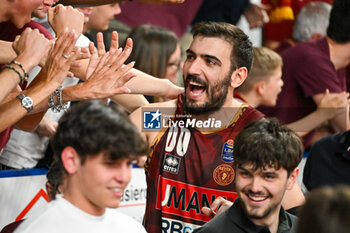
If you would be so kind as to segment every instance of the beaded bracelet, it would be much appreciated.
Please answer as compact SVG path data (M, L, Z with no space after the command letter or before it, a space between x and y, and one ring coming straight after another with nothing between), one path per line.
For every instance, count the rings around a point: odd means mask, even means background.
M25 80L21 73L14 67L10 65L5 65L5 68L11 69L11 70L15 71L18 75L20 79L19 85L22 85Z
M13 60L9 63L13 64L18 65L22 70L24 74L24 79L26 82L29 76L25 69L24 68L22 64L15 60Z

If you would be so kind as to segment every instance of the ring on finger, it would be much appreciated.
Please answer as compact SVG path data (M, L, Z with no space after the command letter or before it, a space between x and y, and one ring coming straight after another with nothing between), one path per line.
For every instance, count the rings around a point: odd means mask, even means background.
M69 54L70 55L62 54L63 57L67 59L69 59L71 55Z

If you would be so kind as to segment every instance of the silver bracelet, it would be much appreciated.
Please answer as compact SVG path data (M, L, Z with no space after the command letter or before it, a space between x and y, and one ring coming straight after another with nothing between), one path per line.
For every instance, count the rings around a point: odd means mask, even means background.
M62 86L59 87L59 88L54 91L55 92L49 95L49 100L48 105L52 110L52 111L56 113L62 111L67 111L68 107L68 103L63 103L62 92ZM58 103L57 106L53 97L53 94L55 94L57 98Z

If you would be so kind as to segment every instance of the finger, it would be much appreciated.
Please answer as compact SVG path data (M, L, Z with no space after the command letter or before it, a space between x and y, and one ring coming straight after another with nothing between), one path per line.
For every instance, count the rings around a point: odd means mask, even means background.
M74 77L74 73L73 73L69 71L67 74L67 77L72 78Z
M201 211L202 211L204 215L211 218L215 217L216 214L215 211L214 211L211 209L207 207L202 207Z
M128 72L124 72L119 75L118 76L120 77L115 79L116 83L115 81L115 86L123 86L129 81L133 78L136 77L136 74L132 72L126 71ZM125 68L124 66L123 68Z
M75 47L75 43L76 43L78 37L77 36L74 29L69 33L69 37L67 39L66 44L65 42L62 54L64 54L70 56ZM79 54L75 54L75 55L79 55L80 53L80 47L79 50Z
M61 45L63 44L68 41L67 40L67 39L69 35L68 28L65 28L61 34L60 34L56 40L52 50L52 54L56 54L55 55L59 53L60 52L61 54L59 55L62 55L64 47Z
M74 47L74 50L72 54L71 52L71 55L69 59L67 59L67 62L70 64L74 63L76 61L80 54L80 49L81 51L80 47Z
M95 43L91 42L89 44L89 51L91 55L91 56L96 54L96 47L95 49L94 44Z
M102 75L107 71L110 69L110 68L106 66L106 60L109 58L110 54L108 51L107 53L103 55L100 59L96 68L95 71L101 74Z
M106 53L105 48L104 42L103 39L103 34L100 32L98 32L96 37L97 39L97 43L98 55L101 56L102 56Z
M119 87L115 89L113 93L115 94L113 95L122 94L131 94L131 90L129 88L125 87Z
M48 21L50 24L51 26L52 24L55 13L56 7L50 7L48 10Z
M210 210L211 209L214 211L218 209L226 200L224 198L220 197L219 197L215 199L210 206Z
M132 46L133 44L131 39L129 38L128 38L124 49L121 54L120 54L118 58L113 65L112 69L114 69L115 70L120 68L125 62L130 55L132 50Z
M120 54L122 53L122 49L120 47L114 54L110 54L109 58L106 60L106 64L110 69L114 71L119 68L120 68L120 62L118 62L120 59Z
M112 36L111 43L110 50L109 50L111 54L112 54L117 51L117 50L119 47L118 37L118 33L115 31L112 32Z

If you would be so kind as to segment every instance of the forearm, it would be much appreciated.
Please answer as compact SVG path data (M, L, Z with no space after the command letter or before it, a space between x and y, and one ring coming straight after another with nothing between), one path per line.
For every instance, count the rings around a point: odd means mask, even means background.
M172 83L167 79L162 79L154 77L150 75L139 70L132 68L132 72L136 74L136 77L135 77L126 83L125 86L129 88L133 94L141 94L155 96L164 97L168 97L172 91L176 92L177 90L178 89L182 89Z
M20 79L17 73L14 71L10 69L7 68L0 72L0 103L2 103L5 98L16 88L20 80Z
M20 123L19 121L28 113L26 109L21 105L21 101L15 97L21 92L14 92L10 94L4 103L1 104L0 109L0 132L7 128L19 122L18 124L19 127L25 127L22 129L31 131L34 130L36 126L40 121L42 116L39 114L34 114L44 111L48 109L48 100L47 96L53 92L57 87L47 84L42 83L39 85L37 85L22 92L25 95L30 97L33 101L33 110L31 114L37 115L29 118L25 118Z
M109 4L122 2L124 0L60 0L59 3L65 5L98 5Z
M337 132L346 131L350 129L349 114L349 105L343 112L339 114L335 117L332 118L330 122L334 131Z
M294 122L287 124L286 126L296 132L301 137L305 135L329 119L328 115L323 113L321 109L318 109L306 116Z
M116 95L110 98L113 100L113 101L123 106L128 112L132 112L136 110L138 108L147 104L148 104L148 102L146 98L142 95L124 94L120 95Z

